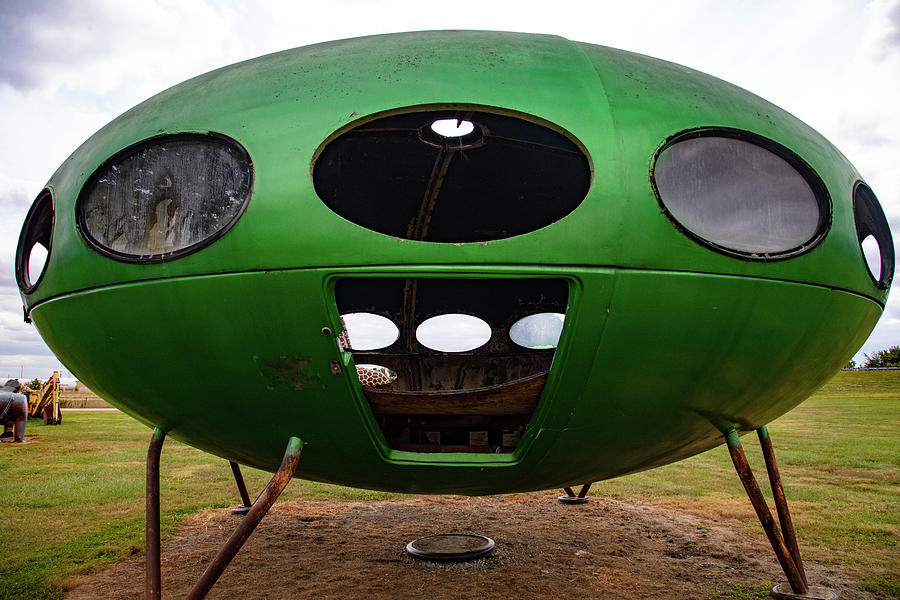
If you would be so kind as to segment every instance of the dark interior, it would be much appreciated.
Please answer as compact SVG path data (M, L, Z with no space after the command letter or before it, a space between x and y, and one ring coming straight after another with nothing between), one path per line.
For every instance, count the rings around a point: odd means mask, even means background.
M858 183L854 192L854 216L857 232L858 240L860 244L870 235L874 236L879 246L881 267L879 274L872 274L880 288L886 288L890 285L894 271L894 251L892 237L889 225L878 201L871 189L863 183Z
M568 284L562 279L529 279L344 278L337 281L335 293L340 314L365 312L385 316L401 330L398 339L384 349L352 352L356 364L375 363L397 372L397 379L386 386L363 388L371 409L391 448L424 452L510 452L514 449L540 398L554 355L554 348L537 350L521 347L510 340L509 329L518 319L537 313L566 313ZM416 338L416 327L430 317L450 313L475 315L488 323L492 332L490 340L479 348L464 352L440 352L422 345Z
M432 110L391 115L364 123L336 137L322 151L314 165L313 178L317 194L329 208L349 221L375 231L404 239L456 243L502 239L540 229L568 215L584 200L590 184L591 170L587 157L573 140L554 129L523 118L479 110ZM446 138L432 131L431 124L444 118L470 122L475 128L469 135Z
M40 280L32 282L29 275L29 260L33 247L39 244L45 247L48 251L47 261L49 262L49 252L50 248L54 215L53 210L51 193L46 189L36 199L29 211L19 238L16 256L16 277L19 288L27 293L34 289Z

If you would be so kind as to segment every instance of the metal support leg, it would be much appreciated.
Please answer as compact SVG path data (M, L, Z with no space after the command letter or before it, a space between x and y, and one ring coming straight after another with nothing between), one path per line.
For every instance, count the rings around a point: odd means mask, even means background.
M146 474L146 499L145 552L145 599L150 600L161 600L160 515L160 474L159 469L161 450L167 433L158 427L153 430L147 457Z
M233 461L229 461L243 504L232 509L233 514L245 515L248 513L252 505L239 465Z
M281 465L229 539L195 585L188 596L188 600L199 600L205 597L234 557L255 529L291 479L298 465L302 444L300 439L291 436ZM159 469L161 450L167 433L158 427L153 430L147 458L146 481L146 575L145 596L147 600L161 600L160 516L160 480ZM237 465L232 463L244 503L249 503L249 498Z
M571 487L565 487L562 489L566 492L566 496L559 496L558 501L565 504L582 504L588 502L590 499L587 494L592 484L590 483L585 483L581 488L577 495Z
M808 587L796 565L785 543L777 529L775 522L749 466L737 432L732 428L726 435L726 441L734 465L751 502L794 593L802 596L808 592Z
M188 600L199 600L205 597L231 561L261 521L291 479L298 465L303 442L299 438L293 437L289 441L282 464L259 496L246 516L242 520L221 550L204 572L200 579L188 595Z
M785 540L787 547L803 581L808 585L808 580L805 573L793 525L777 465L771 440L767 428L763 426L757 430L763 454L780 524L780 528Z

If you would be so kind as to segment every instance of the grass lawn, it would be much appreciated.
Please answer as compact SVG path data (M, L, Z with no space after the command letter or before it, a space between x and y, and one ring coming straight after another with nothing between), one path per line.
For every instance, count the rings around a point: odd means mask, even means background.
M839 567L858 582L860 587L888 598L900 598L900 417L900 371L843 371L805 402L768 426L803 554L818 563ZM597 484L598 493L645 498L704 515L717 514L740 518L755 536L762 530L732 465L724 445L679 463ZM774 513L763 458L755 434L741 437L745 452Z
M151 431L121 413L65 413L62 426L44 426L37 419L28 423L29 445L0 445L0 599L62 598L66 578L143 551L144 465ZM900 412L900 371L842 372L813 397L769 426L803 552L815 561L840 567L863 587L886 598L900 597ZM675 506L700 514L739 517L749 534L760 535L759 525L723 446L673 465L595 485L591 493L638 498ZM162 528L164 537L176 528L183 516L208 507L226 507L240 501L227 462L168 439L162 456ZM294 480L281 498L318 497L379 500L392 497L388 494ZM743 445L762 484L765 469L755 436L745 436ZM270 474L245 468L244 475L252 495L264 485Z

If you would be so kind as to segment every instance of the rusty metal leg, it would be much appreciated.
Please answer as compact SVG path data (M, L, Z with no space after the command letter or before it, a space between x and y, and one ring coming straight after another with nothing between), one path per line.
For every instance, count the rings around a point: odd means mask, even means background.
M579 499L580 498L585 498L592 484L591 483L587 483L582 485L582 487L578 494Z
M261 521L291 479L298 465L303 442L299 438L290 437L282 464L261 493L246 516L242 520L221 550L204 572L200 579L188 595L188 600L199 600L205 597L231 561Z
M808 582L803 565L795 532L784 492L771 441L767 428L763 426L757 430L777 511L781 530L789 551L802 579L808 586Z
M145 552L145 599L150 600L161 600L160 517L160 474L159 469L161 450L167 433L157 426L152 434L147 456L146 475L146 499Z
M252 505L239 465L233 461L229 461L243 504L232 509L233 514L247 515Z
M565 487L563 488L566 493L568 497L575 497L576 495L572 488L570 487Z
M807 593L808 587L796 565L785 543L777 529L775 522L749 466L738 433L732 428L726 435L726 441L734 465L751 502L794 593L802 596Z

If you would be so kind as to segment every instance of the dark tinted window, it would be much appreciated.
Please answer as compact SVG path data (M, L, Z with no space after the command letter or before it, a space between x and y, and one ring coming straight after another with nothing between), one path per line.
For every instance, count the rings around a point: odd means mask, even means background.
M779 255L798 250L816 238L827 222L828 202L818 194L810 180L814 175L810 172L803 175L788 157L790 152L766 140L759 140L769 147L764 147L753 138L749 140L712 133L680 139L665 147L658 157L654 169L654 179L661 202L675 221L690 233L713 245L747 255Z

